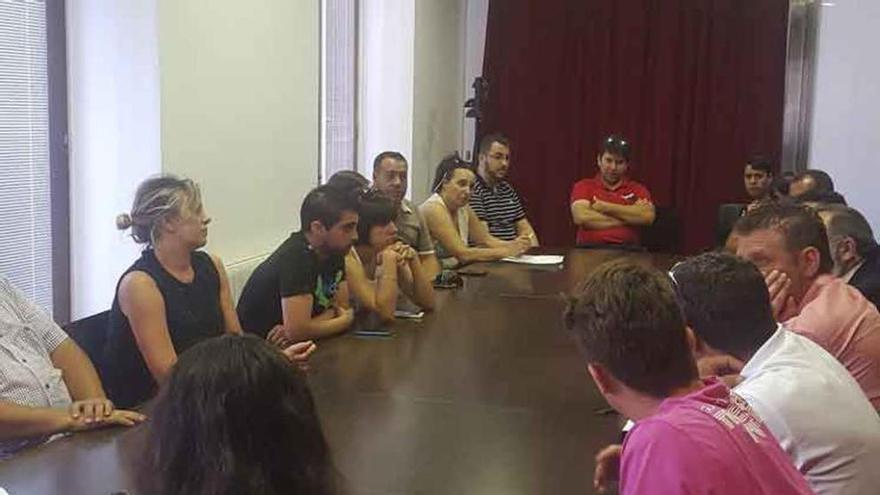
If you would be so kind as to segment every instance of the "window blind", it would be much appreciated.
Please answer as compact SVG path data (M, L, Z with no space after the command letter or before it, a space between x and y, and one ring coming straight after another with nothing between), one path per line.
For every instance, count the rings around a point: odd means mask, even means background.
M46 6L44 1L30 0L1 0L0 5L0 272L35 302L50 312L52 308L52 240L51 233L48 86L47 63Z
M324 74L322 93L323 124L322 141L322 181L326 181L335 171L356 169L356 130L357 52L358 48L357 39L357 0L324 0L323 44L322 51Z

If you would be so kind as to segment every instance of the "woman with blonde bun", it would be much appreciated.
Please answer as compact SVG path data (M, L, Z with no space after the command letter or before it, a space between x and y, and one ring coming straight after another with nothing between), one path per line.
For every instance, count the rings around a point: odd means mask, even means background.
M137 189L131 211L118 216L115 223L120 230L131 229L132 238L144 247L141 255L120 278L111 310L104 355L107 386L110 397L119 407L132 407L149 399L168 375L179 354L203 340L226 333L241 334L242 329L235 311L228 279L220 259L201 250L207 242L207 227L211 220L204 211L199 188L192 180L165 175L144 180ZM305 360L315 347L309 341L283 349L290 359Z

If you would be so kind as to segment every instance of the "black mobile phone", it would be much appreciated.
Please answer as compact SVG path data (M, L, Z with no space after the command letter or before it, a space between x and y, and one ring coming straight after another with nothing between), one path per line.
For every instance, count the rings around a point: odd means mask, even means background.
M456 272L462 276L480 277L488 275L488 271L484 270L472 269L466 269L464 270L460 270Z
M368 338L390 338L393 334L389 330L385 329L360 329L353 332L356 337Z

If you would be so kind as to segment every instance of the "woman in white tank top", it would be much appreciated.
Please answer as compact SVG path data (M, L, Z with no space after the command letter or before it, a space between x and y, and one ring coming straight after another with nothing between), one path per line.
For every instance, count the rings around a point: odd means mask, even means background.
M437 257L444 268L449 268L462 264L483 261L494 261L510 256L518 256L527 250L531 244L530 239L524 237L509 241L503 241L492 236L484 223L480 221L468 204L476 177L469 164L463 161L456 155L450 155L443 159L438 166L433 186L434 192L419 208L434 241Z

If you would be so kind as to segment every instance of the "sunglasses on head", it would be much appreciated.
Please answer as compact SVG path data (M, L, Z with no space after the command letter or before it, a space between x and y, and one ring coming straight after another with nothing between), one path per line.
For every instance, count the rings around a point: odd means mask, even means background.
M681 260L672 266L667 273L668 276L671 281L674 291L678 294L679 287L678 283L676 279L675 274L676 269L680 267L683 263Z
M628 153L630 149L630 143L624 139L620 138L616 136L609 136L605 142L605 148L610 149L620 150L621 152Z

